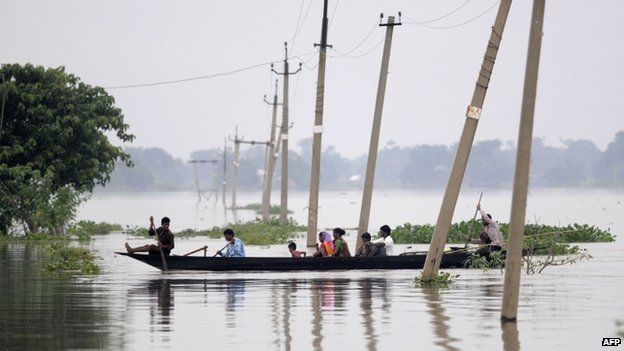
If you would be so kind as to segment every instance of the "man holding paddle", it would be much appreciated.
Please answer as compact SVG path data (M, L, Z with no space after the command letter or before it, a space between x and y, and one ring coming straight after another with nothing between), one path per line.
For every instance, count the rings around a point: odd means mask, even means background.
M480 238L482 242L490 246L490 250L501 250L501 246L503 241L503 236L497 223L493 220L491 215L482 210L480 203L477 205L477 209L480 213L482 218L482 223L484 226L484 230L480 233Z
M147 252L152 255L160 255L162 248L162 252L165 256L169 256L171 251L174 247L174 235L169 228L170 220L168 217L163 217L161 221L161 226L156 229L154 223L153 217L150 215L150 226L148 230L149 236L156 236L157 241L157 245L151 244L133 248L126 242L125 246L128 253L143 252Z
M244 244L242 240L238 238L235 238L235 233L232 229L228 228L223 233L225 240L229 243L220 250L214 256L219 255L225 257L246 257L245 253ZM225 253L222 252L227 249Z

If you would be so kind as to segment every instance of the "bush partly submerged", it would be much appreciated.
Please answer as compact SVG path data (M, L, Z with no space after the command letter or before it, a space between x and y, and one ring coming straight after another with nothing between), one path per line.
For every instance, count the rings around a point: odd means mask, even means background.
M306 227L297 224L294 220L290 219L287 224L281 225L278 219L273 219L267 222L257 219L252 221L229 224L224 227L214 227L207 233L210 238L221 238L223 231L226 227L233 229L237 237L244 241L246 245L259 245L282 244L287 242L299 232L305 231Z
M50 256L50 261L46 265L46 270L52 272L74 271L78 271L84 274L95 274L99 273L99 268L95 262L96 258L89 250L82 248L65 246L61 243L54 243L48 247L48 252Z

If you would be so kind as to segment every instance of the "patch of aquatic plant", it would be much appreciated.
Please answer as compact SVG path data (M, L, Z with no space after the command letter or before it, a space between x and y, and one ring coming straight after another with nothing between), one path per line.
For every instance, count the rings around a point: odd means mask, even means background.
M50 261L46 265L46 270L51 272L74 271L79 271L84 274L96 274L99 272L99 268L95 262L96 258L89 250L83 248L71 247L65 245L61 243L54 243L48 247L47 251L50 256Z
M460 275L452 275L447 272L442 272L438 271L431 279L425 279L421 276L415 277L414 282L415 286L419 287L428 288L450 287Z
M119 224L114 224L103 222L97 223L93 221L89 221L81 220L69 226L67 230L68 235L82 241L90 240L92 235L101 234L108 234L114 231L122 231L123 227Z
M239 206L235 208L237 209L252 210L256 212L256 213L260 213L262 204L257 203L253 203L243 206ZM269 210L269 214L272 215L277 215L281 213L281 206L279 205L271 205ZM292 213L292 211L288 210L287 209L287 213Z
M174 232L176 238L188 238L200 236L209 236L209 235L211 231L209 230L186 229L185 229L183 230ZM146 232L147 234L147 229Z
M209 238L223 238L223 229L228 228L233 229L237 237L244 241L248 245L259 245L282 244L287 242L298 232L305 231L306 227L298 224L290 218L287 224L281 225L277 219L272 219L266 222L259 219L249 221L230 224L223 227L214 227L208 231Z
M564 227L535 224L529 224L525 225L525 236L545 237L551 235L557 235L559 242L563 243L586 242L613 242L617 236L610 233L609 230L602 230L596 227L585 224L579 224L575 223ZM415 224L406 223L398 226L393 230L392 235L395 243L403 244L416 243L430 243L434 232L435 226L430 224L419 225ZM447 242L454 243L464 243L468 241L468 238L478 239L480 233L483 229L481 222L477 220L471 220L452 224L449 229ZM502 232L506 241L508 237L509 227L508 223L499 223Z
M481 255L474 252L469 254L467 258L464 262L464 268L477 268L486 271L492 268L503 268L505 261L505 256L502 251L494 251L487 255Z

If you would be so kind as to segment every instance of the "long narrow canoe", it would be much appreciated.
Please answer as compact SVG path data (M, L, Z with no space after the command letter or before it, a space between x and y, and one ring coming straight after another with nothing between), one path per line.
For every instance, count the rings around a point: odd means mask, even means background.
M299 271L377 269L389 270L404 269L422 269L426 259L426 252L417 252L396 256L358 257L306 257L302 258L282 257L214 257L192 256L166 256L168 270L222 271ZM470 253L463 251L452 251L444 254L441 261L440 268L463 268L463 264ZM118 254L132 258L154 267L162 270L162 262L161 257L156 255L116 252Z

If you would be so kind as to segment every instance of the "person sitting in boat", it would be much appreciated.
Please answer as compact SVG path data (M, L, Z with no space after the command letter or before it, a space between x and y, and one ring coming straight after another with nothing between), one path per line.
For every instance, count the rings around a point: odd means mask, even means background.
M327 257L332 255L334 251L334 247L331 236L329 232L324 231L319 233L319 244L317 244L317 249L313 256L314 257Z
M366 232L361 235L362 245L358 249L355 256L386 256L385 245L383 244L375 244L371 242L371 233Z
M382 225L379 229L379 234L381 237L372 241L373 244L383 244L385 249L386 255L389 255L387 256L393 255L393 251L394 243L393 239L391 236L391 228L387 225Z
M334 251L332 255L334 257L352 257L348 247L347 242L343 238L345 231L341 228L333 228L333 236L334 238L333 243L334 247Z
M235 232L229 228L224 230L223 234L225 239L230 244L226 245L227 249L225 253L222 252L223 249L218 251L216 254L225 257L246 257L245 253L244 244L242 240L238 238L235 238Z
M157 245L151 244L141 246L133 248L126 242L125 247L128 253L143 252L147 252L151 255L160 255L161 248L164 256L169 256L171 251L174 247L174 235L169 228L170 220L167 216L161 219L161 226L156 229L154 223L153 217L150 215L150 225L148 229L149 236L157 236Z
M292 257L295 258L299 258L304 257L306 256L306 252L302 252L297 250L297 246L296 243L291 241L288 245L288 249L290 252Z
M477 204L477 209L480 213L482 218L482 224L484 225L484 229L480 235L481 242L489 246L489 249L494 251L501 250L503 240L503 236L501 231L497 222L493 220L491 215L487 213L482 209L480 204Z

